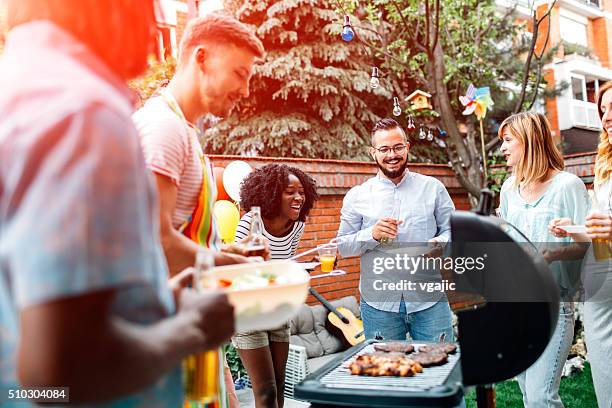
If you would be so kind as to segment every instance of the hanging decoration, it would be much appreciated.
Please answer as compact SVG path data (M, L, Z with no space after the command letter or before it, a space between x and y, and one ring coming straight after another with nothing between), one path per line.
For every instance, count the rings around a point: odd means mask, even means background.
M418 138L421 140L425 140L427 137L427 135L424 129L424 126L422 125L420 125L419 129Z
M439 147L444 149L445 147L446 149L446 144L444 140L437 138L436 137L436 142Z
M404 99L411 104L411 109L414 110L433 109L430 100L431 94L418 89Z
M416 128L414 120L412 115L409 115L407 123L407 128L409 132L413 132Z
M378 69L377 67L372 67L372 71L370 83L370 87L374 89L379 87L380 83Z
M344 21L343 28L341 33L341 37L345 42L349 42L353 40L354 36L354 32L350 23L350 19L348 15L344 15Z
M490 88L488 87L475 88L474 84L470 84L465 96L460 96L459 99L461 103L465 108L462 115L468 116L474 113L479 121L480 123L480 131L482 154L484 175L486 180L488 176L484 138L484 131L483 120L488 110L490 110L494 103L490 95Z
M434 137L433 133L431 128L428 128L427 136L426 137L429 142L433 141Z
M439 127L438 128L439 137L443 138L447 136L447 132Z
M396 116L400 116L402 112L399 102L399 98L398 97L394 97L394 102L393 115Z

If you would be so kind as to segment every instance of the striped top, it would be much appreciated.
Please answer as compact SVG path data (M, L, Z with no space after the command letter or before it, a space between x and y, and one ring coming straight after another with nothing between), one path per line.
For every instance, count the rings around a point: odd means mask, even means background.
M162 96L154 96L147 101L144 106L133 115L133 120L139 132L142 147L147 165L152 172L169 178L177 187L176 204L172 219L173 227L177 229L191 216L197 203L203 180L202 161L203 152L197 136L196 130L190 126L186 126L186 122L174 113ZM170 92L165 92L166 96L175 102Z
M277 237L267 232L264 225L264 237L269 240L270 257L272 260L277 259L287 259L295 255L299 243L304 231L305 225L303 221L296 221L288 234L282 237ZM248 236L250 229L252 217L252 212L247 212L241 219L238 225L235 237L235 242L239 242Z

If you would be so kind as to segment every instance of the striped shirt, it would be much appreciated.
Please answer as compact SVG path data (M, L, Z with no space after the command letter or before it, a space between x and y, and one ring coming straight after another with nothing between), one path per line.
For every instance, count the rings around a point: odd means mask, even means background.
M267 232L264 225L264 236L269 240L270 258L273 259L287 259L295 255L299 243L305 228L304 222L300 221L296 221L294 224L292 229L283 237L277 237ZM238 225L235 237L235 242L239 242L248 236L250 229L252 217L252 212L247 212L241 219Z
M133 115L133 120L139 132L143 151L148 168L153 172L169 178L177 187L177 198L172 220L173 227L177 229L191 216L196 206L203 179L202 159L203 153L195 129L187 125L169 106L165 99L161 96L154 96L147 101L144 106ZM170 92L164 90L166 97L173 101L175 101Z

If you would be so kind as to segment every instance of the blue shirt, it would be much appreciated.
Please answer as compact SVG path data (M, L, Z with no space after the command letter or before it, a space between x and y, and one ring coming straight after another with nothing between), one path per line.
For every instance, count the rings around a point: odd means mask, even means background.
M363 270L369 263L363 261L368 252L378 249L381 244L372 237L372 229L378 220L393 215L404 222L399 226L397 240L401 243L425 243L434 238L441 242L450 242L450 217L455 208L451 198L443 184L435 178L406 170L404 177L397 185L380 174L353 188L346 194L341 212L341 221L337 236L339 252L344 256L361 256L361 274L372 272ZM399 312L402 297L407 298L408 293L395 291L389 293L385 302L378 302L370 305L380 310ZM406 303L407 314L432 307L439 298L430 302ZM442 297L443 293L438 293L438 298Z
M507 179L502 186L500 197L500 207L501 217L518 229L535 245L538 250L542 250L547 246L557 246L561 243L568 243L572 242L570 237L558 238L549 233L548 226L551 221L556 218L570 218L575 225L583 225L589 209L589 200L587 190L582 180L573 174L561 170L554 176L545 192L537 199L530 203L523 199L516 184L514 175ZM549 264L550 268L561 287L568 289L574 284L581 262L563 261L556 261ZM507 231L518 242L525 240L513 231Z
M16 349L19 342L20 311L28 307L111 288L117 292L111 313L130 322L144 324L156 322L174 313L174 304L167 282L168 274L159 239L158 214L155 187L147 170L130 114L132 109L126 87L97 57L71 35L50 22L38 21L18 26L9 33L4 53L0 62L0 215L0 389L2 405L8 389L17 387L16 366ZM140 392L98 406L129 407L178 407L183 403L180 370L178 366L174 371Z

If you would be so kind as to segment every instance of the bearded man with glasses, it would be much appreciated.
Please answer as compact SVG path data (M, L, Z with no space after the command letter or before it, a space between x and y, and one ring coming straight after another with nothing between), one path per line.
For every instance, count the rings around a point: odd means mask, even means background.
M379 121L371 131L372 145L370 153L380 170L376 176L351 189L344 198L338 235L338 247L342 256L360 256L361 266L361 309L366 339L375 338L387 340L406 340L408 333L414 341L438 341L442 335L449 342L453 337L450 308L444 291L421 292L402 284L410 280L424 279L429 282L441 280L439 270L433 271L416 268L410 270L411 263L394 264L384 263L384 269L380 260L391 261L399 254L409 253L421 257L427 251L417 254L414 248L429 248L433 243L440 244L450 241L450 218L454 205L444 185L435 178L412 172L407 169L409 145L403 130L395 120L387 118Z

